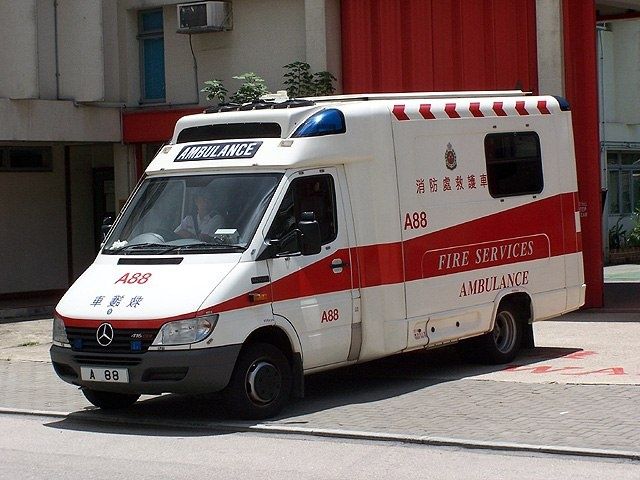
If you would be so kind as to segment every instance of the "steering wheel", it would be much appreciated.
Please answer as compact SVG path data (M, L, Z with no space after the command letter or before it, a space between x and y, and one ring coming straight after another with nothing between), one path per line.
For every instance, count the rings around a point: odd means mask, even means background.
M168 229L156 229L155 231L157 235L163 238L163 243L165 242L169 242L175 240L177 240L181 238L178 234Z
M165 239L157 233L151 232L148 232L138 235L129 241L129 245L141 244L146 243L154 243L161 244L165 243Z

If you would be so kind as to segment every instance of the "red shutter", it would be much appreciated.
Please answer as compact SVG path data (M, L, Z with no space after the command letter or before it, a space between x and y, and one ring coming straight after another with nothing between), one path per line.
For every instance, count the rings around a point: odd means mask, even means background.
M381 0L350 0L342 2L343 88L346 93L465 90L521 89L538 93L535 11L535 0L405 0L401 1Z

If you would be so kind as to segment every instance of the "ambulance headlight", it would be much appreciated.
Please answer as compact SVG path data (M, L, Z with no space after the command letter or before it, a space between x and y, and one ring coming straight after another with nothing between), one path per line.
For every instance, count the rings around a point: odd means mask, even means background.
M70 344L69 340L67 336L65 326L63 321L57 313L54 313L53 326L53 331L52 333L53 341L64 344Z
M163 325L152 343L153 346L180 345L184 345L198 342L206 338L214 330L218 318L218 314L170 322Z

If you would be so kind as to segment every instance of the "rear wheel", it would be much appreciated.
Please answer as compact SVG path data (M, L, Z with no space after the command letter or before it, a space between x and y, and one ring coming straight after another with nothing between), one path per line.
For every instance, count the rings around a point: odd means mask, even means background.
M493 330L478 338L478 352L480 359L483 363L498 364L506 363L512 361L516 356L520 347L523 330L523 323L518 318L514 310L509 305L501 306L496 316Z
M141 395L137 394L127 394L112 392L99 391L86 388L82 388L82 392L89 402L98 407L105 410L115 410L127 408L135 403Z
M242 350L238 359L229 384L224 392L225 401L230 412L235 416L247 419L262 419L276 415L288 401L292 385L292 377L291 368L287 359L283 353L273 345L264 343L246 345Z

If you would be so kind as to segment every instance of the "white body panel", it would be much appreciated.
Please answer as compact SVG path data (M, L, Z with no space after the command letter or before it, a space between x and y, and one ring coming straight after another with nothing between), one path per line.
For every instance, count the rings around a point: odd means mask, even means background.
M118 265L119 255L101 255L65 296L56 310L62 318L93 326L103 321L160 321L216 313L219 317L214 333L191 349L241 344L259 328L275 326L285 332L293 352L301 353L304 371L310 372L356 361L364 361L415 348L440 345L491 331L500 298L518 291L529 296L533 322L579 308L584 303L584 283L570 114L552 97L527 97L504 91L499 97L491 93L381 96L361 101L341 98L320 100L314 106L195 115L179 120L172 143L161 150L146 172L149 180L184 175L216 175L271 171L283 175L247 248L240 253L176 255L184 259L178 265ZM267 254L270 230L293 182L311 176L331 178L337 233L317 254ZM544 187L537 193L498 197L490 195L485 154L487 135L513 132L538 134ZM272 123L281 128L281 138L233 139L176 144L181 133L193 128L231 124ZM329 108L342 112L346 132L301 138L293 134L310 117ZM119 295L143 298L138 306L108 310L110 301ZM148 282L116 283L125 273L149 273ZM222 154L223 148L241 152L238 156Z

